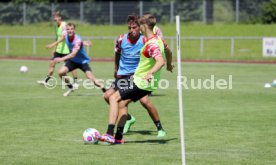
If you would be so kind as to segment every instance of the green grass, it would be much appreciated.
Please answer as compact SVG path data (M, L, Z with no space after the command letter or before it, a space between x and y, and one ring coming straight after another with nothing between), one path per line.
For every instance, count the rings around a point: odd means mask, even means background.
M168 133L167 137L159 140L156 135L155 127L147 113L139 103L132 103L129 107L130 112L136 117L137 123L131 128L131 132L125 136L126 144L114 146L94 145L84 145L81 139L83 130L89 127L94 127L102 133L107 129L108 108L102 97L100 90L94 89L89 90L82 87L66 98L61 95L66 90L62 90L60 85L52 91L36 84L36 80L43 78L47 70L48 62L44 61L28 61L0 60L0 99L1 103L0 112L0 164L87 164L140 164L181 164L180 152L178 98L176 87L176 73L171 74L164 71L162 77L170 81L170 89L154 91L155 97L150 97L157 107L164 127ZM275 141L276 131L275 121L276 109L275 101L276 97L275 88L269 89L262 88L265 82L271 82L275 77L276 65L217 64L183 63L182 67L183 75L187 76L188 80L201 78L206 79L215 74L215 79L227 79L229 75L233 75L233 90L203 90L183 89L185 114L185 134L187 165L212 165L216 164L223 165L274 165L276 161ZM97 78L108 79L112 77L113 63L97 63L90 64ZM21 65L29 66L29 72L23 74L18 71ZM80 78L84 78L83 74L79 72Z
M233 58L230 54L230 40L205 40L204 56L201 56L200 51L200 44L199 40L193 41L195 40L181 40L181 53L183 59L216 59L239 60L264 60L273 61L273 58L262 58L262 40L236 40L234 54ZM258 24L254 25L218 24L211 25L193 24L181 24L181 36L227 36L267 36L271 37L275 36L276 30L276 25L262 25ZM0 37L0 51L1 55L20 56L28 56L49 57L50 51L45 49L45 44L52 42L52 39L37 39L37 43L36 54L33 54L32 39L10 39L10 49L8 55L5 50L5 39ZM39 24L22 26L10 26L4 25L0 27L0 34L3 35L47 35L45 36L54 35L53 25L49 23L43 23ZM112 26L106 25L99 25L79 24L76 32L82 36L108 36L116 38L120 34L126 33L127 29L126 25L116 25ZM112 39L106 40L96 40L92 40L93 46L89 49L89 53L92 57L101 58L108 58L113 57L114 42ZM165 36L175 36L175 25L171 24L161 25L160 26ZM174 56L176 53L175 40L172 47L171 40L167 39L168 45L173 48Z

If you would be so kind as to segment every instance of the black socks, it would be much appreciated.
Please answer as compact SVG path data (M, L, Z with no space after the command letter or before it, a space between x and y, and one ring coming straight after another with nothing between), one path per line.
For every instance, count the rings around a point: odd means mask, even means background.
M113 136L114 132L115 125L111 124L110 125L109 123L108 128L106 133Z
M130 114L127 114L127 120L131 120L131 118L132 118Z
M46 84L51 78L51 76L47 75L46 79L45 80Z
M118 125L116 135L115 134L115 139L120 140L122 140L123 136L123 133L124 127L119 127Z
M158 131L163 129L162 126L161 122L160 121L160 120L157 121L153 123L156 125Z

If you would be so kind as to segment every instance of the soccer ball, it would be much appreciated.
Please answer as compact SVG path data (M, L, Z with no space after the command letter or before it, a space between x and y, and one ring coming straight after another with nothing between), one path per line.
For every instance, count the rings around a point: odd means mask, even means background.
M28 67L26 66L21 66L20 68L20 72L23 73L27 72L28 71Z
M85 144L97 144L98 142L97 138L100 134L99 131L94 128L90 128L86 129L83 133L83 140Z

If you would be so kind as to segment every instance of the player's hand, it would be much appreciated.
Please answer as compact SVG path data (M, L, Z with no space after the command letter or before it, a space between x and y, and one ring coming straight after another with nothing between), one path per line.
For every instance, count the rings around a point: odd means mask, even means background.
M49 49L53 47L55 45L51 44L49 44L45 46L47 47L45 48Z
M83 41L83 44L86 46L91 47L92 46L92 42L90 41Z
M167 71L173 72L174 66L173 64L167 64L167 69L166 67Z
M149 82L151 81L153 77L152 73L149 72L145 77L144 79Z
M54 59L54 62L59 63L57 62L62 62L63 61L62 58L57 57L57 58Z

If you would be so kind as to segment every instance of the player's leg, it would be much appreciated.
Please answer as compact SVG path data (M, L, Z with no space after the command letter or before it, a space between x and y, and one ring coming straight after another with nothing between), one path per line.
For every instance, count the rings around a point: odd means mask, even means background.
M127 120L125 124L123 133L126 134L130 129L133 124L135 124L136 120L136 118L132 115L128 113L127 116Z
M166 136L166 133L163 128L160 120L158 112L156 108L150 100L148 95L146 96L145 96L139 100L142 105L146 110L147 108L148 113L153 121L157 129L158 133L158 137L162 137Z
M120 117L127 115L127 111L126 106L132 101L136 102L138 100L146 95L148 95L150 92L138 88L135 84L129 83L127 87L123 89L120 89L110 96L109 101L110 105L109 118L109 123L107 131L107 133L100 138L98 139L111 143L115 143L115 138L113 137L115 124L118 118L119 114L119 107L120 105L120 110L122 110L122 112L120 112ZM122 122L120 131L122 131L123 126L122 125L125 122ZM125 121L126 117L122 120Z
M104 97L105 101L109 104L109 100L110 96L116 92L114 88L110 87L112 88L110 88L104 93Z
M56 62L55 63L53 59L51 60L50 61L48 71L48 73L45 79L43 80L41 80L37 81L38 84L42 84L43 85L47 83L51 78L51 77L53 74L55 68Z
M48 72L48 76L52 76L55 68L56 62L53 61L55 60L51 60L49 65Z
M87 78L93 82L96 86L100 88L103 92L104 94L106 91L106 90L103 83L102 83L98 80L96 78L93 74L91 69L87 63L86 64L82 64L82 68L81 68L85 74Z
M114 83L115 83L114 85L116 89L123 89L128 86L126 84L130 85L128 84L133 81L130 79L133 78L129 76L129 77L122 78L118 79L116 79ZM128 113L126 117L127 117L127 120L124 126L124 128L123 133L126 134L129 130L132 125L136 122L136 118L132 115Z
M124 100L120 101L118 106L119 106L118 122L117 126L117 130L115 136L115 144L124 144L123 133L124 135L124 127L127 121L128 111L128 104L131 102L128 100Z
M79 84L78 84L77 80L78 78L77 69L76 69L72 71L72 75L74 80L73 85L74 89L78 89Z
M110 104L109 109L109 118L108 127L106 133L99 137L97 138L101 141L103 141L111 143L115 143L115 140L113 136L114 134L114 130L115 126L119 113L118 114L119 109L118 104L119 106L119 100L120 102L121 98L119 91L116 92L110 96L109 101Z
M119 92L117 90L112 96L111 95L109 100L110 102L109 121L108 128L106 133L102 138L103 141L106 141L111 143L122 144L124 143L123 136L123 131L125 123L127 119L127 106L131 101L131 99L123 100L121 100L121 97ZM113 137L114 133L114 131L115 125L117 120L118 122L117 129L115 138Z
M120 84L118 84L120 80L121 79L116 79L112 84L110 88L104 93L104 97L105 101L109 104L109 97L114 93L120 88L121 88ZM136 121L135 117L129 114L127 114L127 120L124 128L125 128L123 132L123 133L127 133L129 130L132 124L133 125ZM126 79L124 80L129 80L127 79Z
M136 122L136 118L132 115L128 113L127 112L126 119L126 123L125 121L123 132L124 134L128 132L131 126ZM104 98L105 100L109 105L109 99L112 94L116 92L113 88L108 89L104 94Z
M66 84L68 88L68 91L63 94L63 96L70 96L68 95L74 91L72 83L72 81L69 81L71 80L65 77L69 71L70 73L71 71L76 69L77 68L74 62L73 62L69 60L67 61L66 61L65 65L64 65L59 69L58 73L60 78L65 81Z

